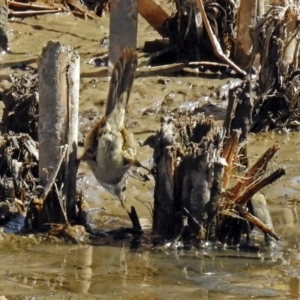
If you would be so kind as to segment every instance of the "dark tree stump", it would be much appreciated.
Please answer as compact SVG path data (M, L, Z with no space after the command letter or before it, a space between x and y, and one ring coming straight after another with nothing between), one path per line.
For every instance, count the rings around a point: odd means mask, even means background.
M188 234L199 235L206 223L208 217L213 220L218 208L218 204L220 200L221 183L226 162L220 155L223 141L223 130L214 126L214 120L211 118L205 118L203 114L195 117L190 117L184 116L176 120L171 117L163 118L160 131L157 136L157 142L154 151L154 157L157 169L155 177L156 182L154 196L154 213L153 228L154 234L170 239L178 235L182 227L182 218L188 218L188 224L186 232Z

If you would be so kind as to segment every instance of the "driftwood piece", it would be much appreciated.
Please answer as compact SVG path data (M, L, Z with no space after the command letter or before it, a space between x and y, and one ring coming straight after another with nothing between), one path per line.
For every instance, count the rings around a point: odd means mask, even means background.
M273 228L271 228L263 223L262 221L255 216L251 215L248 210L244 207L240 205L236 205L236 207L239 213L241 213L242 217L243 217L248 221L256 226L260 229L267 234L268 234L276 240L277 240L278 242L279 238L273 230Z
M62 192L62 198L66 202L68 222L73 222L75 218L76 207L75 202L76 172L73 171L77 168L76 156L77 142L78 114L79 86L79 57L76 52L72 52L70 48L62 45L58 42L50 41L43 50L41 58L39 62L39 93L40 97L39 110L39 140L40 150L39 173L40 182L42 186L46 186L50 175L53 169L61 158L60 146L67 144L68 148L67 156L62 165L58 174L58 185ZM49 212L46 222L64 222L64 215L57 212L61 211L58 200L53 193L49 194L44 203L44 209Z

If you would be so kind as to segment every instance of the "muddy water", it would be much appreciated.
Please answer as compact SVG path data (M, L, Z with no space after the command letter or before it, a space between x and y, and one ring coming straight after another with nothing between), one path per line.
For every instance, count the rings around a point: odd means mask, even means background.
M246 252L234 249L204 249L187 252L170 252L165 249L153 251L147 248L148 241L142 241L141 248L135 249L132 245L116 241L108 241L92 246L62 245L56 241L32 236L19 238L11 237L4 239L0 234L0 296L5 296L9 299L150 299L189 299L197 297L203 299L243 299L272 297L276 299L298 298L300 283L300 262L298 253L300 234L297 203L299 191L300 170L299 151L299 133L283 133L283 132L250 136L249 153L252 162L269 146L278 141L282 149L274 160L274 164L286 167L288 175L264 191L270 207L275 229L281 238L280 242L273 245L272 249L262 249L258 252ZM226 102L218 99L218 94L222 94L229 79L208 75L200 77L188 76L182 77L171 77L163 78L159 76L136 78L131 96L128 123L140 142L159 128L159 120L162 114L177 108L207 105L202 110L222 119ZM96 67L86 64L92 56L107 51L100 47L101 40L108 35L108 16L95 20L81 20L70 14L59 14L11 20L9 24L9 37L12 54L0 55L1 74L22 73L21 70L5 68L5 63L20 61L38 57L43 47L50 39L59 40L63 43L75 47L81 56L81 71L86 72L97 71ZM128 221L118 201L99 185L85 166L81 165L78 187L83 190L86 199L91 207L106 207L101 219L104 226L119 217L120 223L115 224L116 228ZM127 204L135 206L141 219L144 229L149 229L151 225L151 217L147 205L152 203L153 181L142 183L134 179L130 179L127 195ZM108 78L81 78L80 111L95 108L103 113L103 104L106 98L108 87ZM140 18L139 23L138 46L142 47L145 40L153 40L160 37ZM146 164L151 156L151 148L141 147L139 151L139 159ZM253 239L260 243L262 235L258 232L253 232ZM0 88L7 86L9 82L1 81ZM91 125L85 123L80 126L86 130ZM208 105L208 99L219 106ZM139 52L140 58L145 54ZM32 63L33 69L37 65Z

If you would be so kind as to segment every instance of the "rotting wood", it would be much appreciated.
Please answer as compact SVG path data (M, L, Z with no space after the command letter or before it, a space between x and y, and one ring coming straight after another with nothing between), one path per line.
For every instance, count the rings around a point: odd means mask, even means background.
M255 225L266 234L278 240L278 237L272 228L254 215L247 211L248 202L260 189L273 182L285 174L284 168L273 171L267 171L267 164L279 148L276 144L268 150L248 172L240 173L241 180L231 188L230 182L236 175L236 165L239 158L239 151L243 145L239 141L240 131L234 130L231 136L225 138L223 129L214 126L213 118L206 118L202 115L191 117L182 114L175 119L170 116L162 118L161 130L152 138L156 168L154 175L155 181L153 223L153 231L155 235L172 241L171 245L175 246L180 239L196 239L214 241L219 240L230 244L240 242L242 233L249 233L250 227L247 222L251 223L252 229Z
M162 235L169 238L178 232L182 225L180 220L178 224L176 216L179 213L178 217L182 214L181 207L185 207L196 220L198 224L194 222L189 222L189 229L199 231L199 225L203 225L205 218L205 205L210 201L214 201L211 196L211 192L209 187L213 180L212 175L212 169L218 162L220 158L218 154L221 148L222 140L222 132L215 132L212 118L205 119L202 114L200 118L191 118L187 117L176 121L171 118L163 119L162 128L158 137L158 142L154 150L154 157L156 164L157 171L155 177L156 182L154 196L154 206L153 229L155 234ZM211 207L215 206L211 203Z
M60 147L66 144L68 149L66 158L63 163L57 176L59 187L62 191L62 199L64 199L67 210L67 216L70 223L74 222L76 209L75 191L71 191L76 188L76 176L77 162L76 158L77 154L77 136L76 134L78 126L78 104L79 96L78 92L79 78L79 57L77 53L71 51L70 47L64 46L59 42L49 41L47 45L43 50L41 58L39 62L39 92L40 96L39 109L39 143L40 147L39 176L41 185L45 187L53 170L61 158ZM47 213L47 222L57 223L65 221L61 211L57 197L54 192L47 196L43 204L43 208Z
M68 149L68 145L67 145L62 146L62 147L60 155L56 165L54 167L48 179L43 191L42 195L42 199L45 200L56 179L58 173L61 167L63 161L66 157L66 154ZM46 171L45 169L44 171Z

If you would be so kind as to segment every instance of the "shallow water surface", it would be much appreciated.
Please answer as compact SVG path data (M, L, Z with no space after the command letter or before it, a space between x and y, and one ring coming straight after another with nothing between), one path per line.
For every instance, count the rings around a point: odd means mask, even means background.
M34 239L26 237L17 245L13 242L2 244L0 251L0 292L9 299L60 299L64 298L73 299L187 299L198 297L205 299L243 299L272 297L283 299L299 293L299 271L296 263L298 259L295 249L278 249L284 246L277 245L272 251L267 250L253 253L227 249L194 250L190 252L178 252L139 250L130 249L130 245L120 242L114 242L110 245L94 246L64 245L45 243L34 245Z

